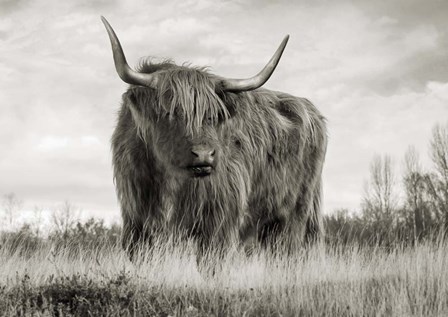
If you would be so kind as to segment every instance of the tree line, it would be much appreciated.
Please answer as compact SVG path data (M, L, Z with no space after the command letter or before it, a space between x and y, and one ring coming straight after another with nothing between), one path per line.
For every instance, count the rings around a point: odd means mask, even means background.
M365 187L359 212L351 212L346 209L341 209L325 216L326 228L326 239L328 243L346 243L356 242L360 244L388 246L394 244L414 244L427 239L438 239L448 233L448 123L444 125L438 124L433 127L429 147L429 154L432 163L430 168L425 168L421 165L419 154L414 146L410 146L404 155L402 162L403 171L399 178L396 174L390 155L375 156L371 162L368 181Z

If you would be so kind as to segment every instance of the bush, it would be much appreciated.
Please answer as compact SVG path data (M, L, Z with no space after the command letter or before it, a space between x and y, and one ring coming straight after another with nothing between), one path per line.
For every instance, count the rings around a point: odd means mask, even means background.
M53 249L56 252L63 250L75 256L79 254L79 251L93 251L105 248L109 249L115 246L119 243L121 232L121 228L115 224L108 228L102 220L91 219L84 223L78 222L74 227L64 232L58 231L53 231L46 238L39 236L36 232L32 230L30 225L23 225L20 230L15 232L2 232L0 235L0 250L7 255L17 254L29 257L36 253L40 249L45 247Z
M103 220L98 220L91 217L87 222L83 223L79 222L73 227L64 232L56 231L49 236L49 240L57 247L61 247L65 248L68 246L75 247L79 247L85 250L92 250L98 248L98 246L115 246L119 241L121 233L121 228L115 224L110 227L106 227Z
M34 253L44 245L45 245L46 240L40 237L32 230L30 225L24 224L18 231L12 232L2 232L0 235L0 249L9 254L13 254L17 253L23 256L29 255Z

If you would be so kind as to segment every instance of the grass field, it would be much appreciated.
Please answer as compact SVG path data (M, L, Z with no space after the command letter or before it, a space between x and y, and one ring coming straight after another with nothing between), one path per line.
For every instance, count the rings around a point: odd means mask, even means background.
M387 251L377 248L362 249L355 247L316 247L295 257L285 258L259 253L248 256L236 252L222 263L222 269L213 276L205 277L197 271L195 259L190 246L175 247L161 243L150 253L144 251L135 263L131 263L119 247L101 247L88 251L72 246L56 251L49 245L36 250L11 254L6 246L0 249L0 315L5 316L448 316L448 247L446 243L424 244L411 248L398 248Z

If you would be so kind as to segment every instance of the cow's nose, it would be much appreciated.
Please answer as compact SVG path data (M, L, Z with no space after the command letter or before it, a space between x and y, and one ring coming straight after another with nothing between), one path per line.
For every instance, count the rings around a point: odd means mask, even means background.
M209 164L213 163L215 153L216 153L215 149L214 149L200 145L198 146L194 146L191 150L192 155L193 155L195 160L199 162L209 163Z

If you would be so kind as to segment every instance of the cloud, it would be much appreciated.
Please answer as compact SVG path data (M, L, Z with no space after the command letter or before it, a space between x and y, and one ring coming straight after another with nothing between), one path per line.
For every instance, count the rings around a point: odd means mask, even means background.
M53 150L66 147L68 143L68 138L64 137L56 136L47 136L40 140L36 147L38 150L45 151L53 151Z
M24 4L27 1L25 0L3 0L1 1L0 2L0 15L7 15L16 10L21 8Z

